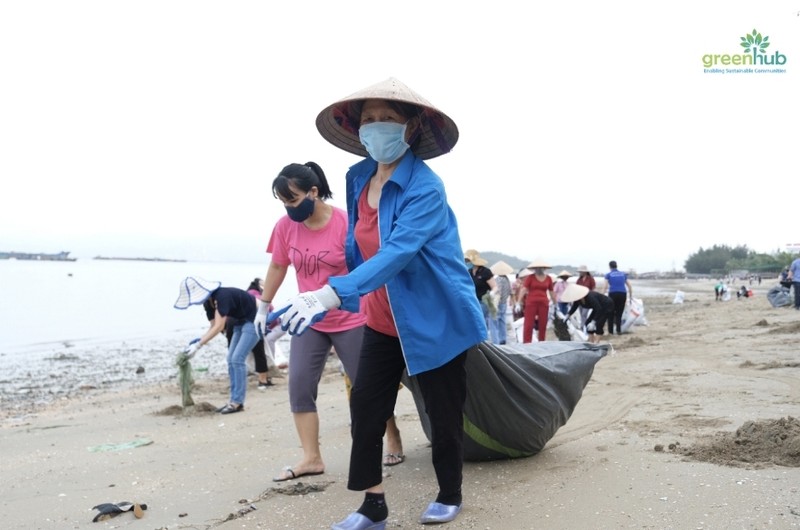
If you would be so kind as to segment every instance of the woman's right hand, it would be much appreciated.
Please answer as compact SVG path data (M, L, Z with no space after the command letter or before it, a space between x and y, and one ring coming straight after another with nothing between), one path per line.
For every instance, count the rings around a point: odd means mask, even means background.
M196 338L190 342L188 346L183 350L186 355L187 359L191 359L202 346L200 338Z

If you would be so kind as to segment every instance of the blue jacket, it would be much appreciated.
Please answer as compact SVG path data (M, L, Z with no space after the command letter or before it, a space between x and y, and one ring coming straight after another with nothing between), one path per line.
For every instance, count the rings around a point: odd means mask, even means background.
M409 150L383 187L378 208L380 248L376 255L364 262L354 238L355 225L358 221L358 198L377 169L377 163L369 157L351 167L346 178L346 194L349 223L345 249L349 275L329 278L329 282L342 300L342 309L355 312L359 310L360 297L385 285L409 376L442 366L467 349L486 339L486 327L472 280L465 266L455 217L447 202L443 182L426 164Z

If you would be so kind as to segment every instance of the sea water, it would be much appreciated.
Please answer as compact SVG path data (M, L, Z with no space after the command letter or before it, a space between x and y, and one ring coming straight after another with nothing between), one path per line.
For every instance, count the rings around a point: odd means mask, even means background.
M48 261L0 260L0 352L28 351L55 343L74 343L83 341L120 340L163 335L179 331L196 332L198 328L208 328L208 322L201 306L192 306L184 310L174 309L181 281L188 275L221 282L223 286L245 289L254 278L263 278L268 263L243 263L178 262L80 259L76 261ZM293 274L288 274L275 299L280 300L298 293Z
M4 402L9 396L26 395L46 400L48 395L68 394L81 386L95 386L123 381L152 382L175 376L174 358L184 345L207 330L209 326L203 306L194 305L182 311L173 307L179 293L179 284L188 275L221 282L223 286L246 289L253 279L264 275L268 263L179 262L79 259L73 262L54 261L0 260L0 401ZM201 351L194 364L217 374L226 374L226 340L221 336ZM289 271L275 301L287 300L298 292L293 271ZM139 367L144 368L144 374L136 374Z
M263 278L268 263L161 262L153 261L79 259L73 262L53 261L0 260L0 352L28 351L56 343L79 343L83 341L123 340L158 336L179 332L194 333L209 326L201 306L180 310L173 307L178 296L180 283L188 275L221 282L223 286L245 289L255 277ZM294 275L289 273L275 300L287 299L297 292Z

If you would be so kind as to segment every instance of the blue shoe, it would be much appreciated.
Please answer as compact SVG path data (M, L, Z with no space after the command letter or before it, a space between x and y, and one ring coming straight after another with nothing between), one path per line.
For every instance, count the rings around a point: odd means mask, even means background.
M420 524L443 523L453 521L460 512L463 505L447 505L436 502L430 503L420 519Z
M378 522L374 522L362 514L354 512L347 516L344 520L337 523L331 526L331 530L385 530L386 520Z

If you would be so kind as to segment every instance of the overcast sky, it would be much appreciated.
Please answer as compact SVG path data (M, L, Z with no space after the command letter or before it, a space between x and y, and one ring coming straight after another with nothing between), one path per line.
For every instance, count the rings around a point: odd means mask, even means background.
M43 252L70 251L78 257L129 256L265 262L264 250L273 224L285 211L271 193L271 181L285 164L313 160L325 169L334 192L333 204L344 208L344 172L359 159L328 144L315 129L314 118L328 104L389 76L397 77L455 119L461 138L452 152L429 162L442 178L459 223L463 247L604 270L609 258L637 271L681 269L688 255L715 244L740 245L770 253L800 241L797 221L800 103L800 0L768 2L717 0L700 2L578 1L550 3L418 1L283 2L129 1L3 1L0 8L0 165L4 199L0 212L0 250ZM785 56L784 74L704 74L704 54L741 54L740 38L755 28L771 41L769 52Z

